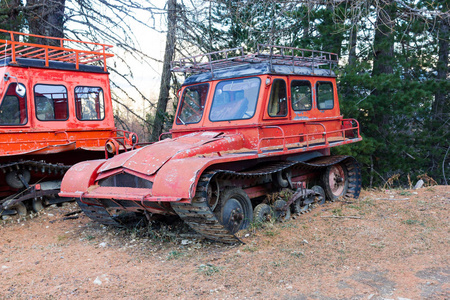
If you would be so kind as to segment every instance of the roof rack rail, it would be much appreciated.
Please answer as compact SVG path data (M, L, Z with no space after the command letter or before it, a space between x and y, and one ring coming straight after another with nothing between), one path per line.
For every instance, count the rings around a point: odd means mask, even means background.
M95 62L102 62L105 73L107 71L106 62L106 58L115 56L110 53L105 52L114 46L104 44L66 39L17 32L0 29L0 34L4 34L9 35L10 40L4 39L0 39L0 60L11 59L10 63L17 64L17 58L23 58L45 60L45 66L49 68L49 62L55 61L75 64L75 68L79 70L80 65L91 65ZM53 46L29 42L25 40L31 40L34 38L49 41L56 41L60 46ZM70 43L86 47L96 47L99 49L93 50L86 50L70 48L64 45Z
M322 66L327 66L331 72L333 66L338 64L338 55L334 53L329 52L266 44L257 44L257 53L244 55L243 47L228 49L179 59L171 62L171 69L173 72L196 73L211 72L214 79L214 71L246 64L261 63L268 63L271 70L276 65L292 66L292 68L299 67L319 68Z

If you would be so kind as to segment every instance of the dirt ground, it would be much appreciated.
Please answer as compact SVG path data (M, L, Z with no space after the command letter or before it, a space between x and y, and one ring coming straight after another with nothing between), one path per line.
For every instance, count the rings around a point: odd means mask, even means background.
M76 219L63 220L64 214L79 210L74 202L60 207L50 207L35 218L2 220L0 246L0 299L232 299L450 299L449 221L450 187L436 186L416 190L391 190L363 191L359 200L329 203L314 208L311 212L284 223L269 224L240 233L245 245L227 245L206 241L192 234L183 234L174 226L164 226L159 229L124 230L109 228L95 223L80 213Z

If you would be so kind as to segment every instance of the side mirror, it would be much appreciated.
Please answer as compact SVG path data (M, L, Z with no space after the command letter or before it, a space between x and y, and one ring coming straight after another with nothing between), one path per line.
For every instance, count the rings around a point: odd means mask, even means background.
M17 83L15 91L18 96L22 98L25 96L26 92L26 88L23 84L19 83Z

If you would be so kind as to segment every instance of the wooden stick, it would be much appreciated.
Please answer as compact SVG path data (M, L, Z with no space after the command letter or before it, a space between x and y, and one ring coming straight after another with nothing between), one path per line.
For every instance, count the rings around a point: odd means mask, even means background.
M374 198L374 200L388 200L399 201L408 200L411 198Z
M361 217L355 216L339 216L333 215L331 216L321 216L321 218L346 218L357 219L361 219Z

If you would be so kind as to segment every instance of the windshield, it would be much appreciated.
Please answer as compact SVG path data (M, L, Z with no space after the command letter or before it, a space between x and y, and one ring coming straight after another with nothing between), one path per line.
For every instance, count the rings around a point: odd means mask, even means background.
M179 111L176 122L178 124L188 124L197 123L201 120L209 88L209 84L201 84L197 85L191 86L185 88L182 97Z
M217 84L210 114L210 120L214 121L239 120L252 118L255 112L258 96L259 95L260 79L256 77L254 78L242 79L222 81Z

